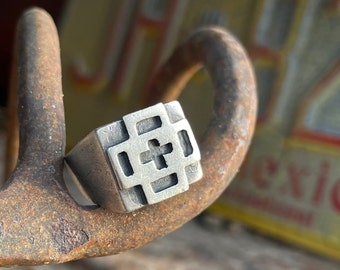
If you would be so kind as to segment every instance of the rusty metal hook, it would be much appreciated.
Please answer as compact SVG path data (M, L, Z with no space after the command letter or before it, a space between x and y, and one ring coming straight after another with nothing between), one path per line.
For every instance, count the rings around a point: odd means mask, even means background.
M24 13L18 25L17 44L17 66L18 102L20 129L20 147L18 161L14 171L0 192L0 266L27 265L58 263L82 258L115 254L138 247L176 229L198 214L213 202L229 183L237 171L244 157L253 133L256 111L256 99L254 77L247 56L237 41L225 31L217 28L207 28L196 31L178 48L170 59L160 70L154 80L147 98L149 104L161 100L168 101L178 96L184 85L202 64L207 68L214 83L216 94L214 105L214 114L200 147L202 155L202 165L205 178L191 186L190 190L160 203L126 214L113 213L102 208L85 207L77 205L70 196L64 184L62 175L65 143L65 134L58 35L51 17L41 9L34 8Z

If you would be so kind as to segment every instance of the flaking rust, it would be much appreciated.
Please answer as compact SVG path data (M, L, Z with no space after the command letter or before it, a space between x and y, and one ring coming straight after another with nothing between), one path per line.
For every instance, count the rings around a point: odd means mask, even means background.
M0 192L0 266L31 265L57 263L89 257L115 254L141 246L176 229L197 215L212 203L224 190L236 173L243 160L253 134L256 112L256 94L254 76L247 55L237 41L225 30L218 28L203 28L196 31L176 49L173 55L155 76L146 99L149 105L160 101L167 102L177 98L187 82L196 71L203 66L208 70L215 87L214 116L210 123L200 146L202 155L201 162L204 175L203 179L191 185L189 190L162 202L128 213L114 213L101 207L87 207L77 205L67 191L63 178L65 139L65 126L61 78L60 51L57 31L51 17L44 10L33 8L23 14L18 24L16 54L16 85L18 86L19 152L17 165ZM17 145L17 136L12 136L9 141L9 160L14 160L18 153L12 145ZM16 118L14 113L10 115L11 130L16 130ZM17 99L11 98L12 109ZM12 217L16 217L21 222L15 222ZM242 114L238 113L242 108Z
M74 224L64 219L60 219L57 223L52 225L52 229L51 234L54 241L54 247L56 251L62 254L66 254L78 247L88 242L89 238L85 231Z

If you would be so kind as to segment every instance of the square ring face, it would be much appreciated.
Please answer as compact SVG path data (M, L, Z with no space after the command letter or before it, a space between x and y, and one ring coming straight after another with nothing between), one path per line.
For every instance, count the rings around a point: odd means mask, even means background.
M180 105L177 101L175 101L165 104L160 103L142 110L124 116L122 121L111 124L111 134L121 134L122 138L107 147L106 152L110 162L111 168L115 175L122 200L128 211L132 211L144 205L157 203L188 190L190 184L198 180L202 177L202 170L200 164L200 154L199 149L190 126L184 115Z

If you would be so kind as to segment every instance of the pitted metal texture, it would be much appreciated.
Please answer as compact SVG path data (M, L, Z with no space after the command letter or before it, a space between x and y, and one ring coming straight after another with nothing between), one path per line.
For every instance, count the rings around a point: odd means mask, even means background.
M63 179L65 139L65 127L61 78L60 51L57 31L52 19L45 11L34 7L22 15L17 27L16 56L13 78L13 93L10 108L18 108L18 118L13 112L9 120L11 129L16 134L18 119L20 136L9 136L8 162L18 160L14 169L11 162L7 163L8 171L13 171L0 191L0 266L31 265L57 263L89 257L101 256L118 253L141 246L178 228L208 207L225 189L238 171L248 148L254 129L256 114L256 92L254 76L249 60L243 48L233 36L223 29L212 27L198 29L176 48L172 56L156 73L149 90L146 101L150 106L160 102L169 102L177 98L187 82L198 69L204 66L212 79L215 90L213 117L199 146L201 153L201 163L204 174L203 178L190 186L189 190L161 202L141 208L130 213L115 213L102 207L87 207L78 205L69 194ZM169 152L169 147L159 149L160 153ZM142 160L146 161L150 160L150 155L146 153ZM152 140L150 147L157 147L157 143ZM19 151L15 150L19 138ZM108 170L100 173L112 173Z
M67 163L91 196L93 200L111 211L122 212L130 212L146 205L157 203L177 195L188 190L190 184L195 182L202 178L203 174L200 162L200 152L191 128L178 101L174 101L164 104L160 103L124 116L123 120L117 121L97 129L91 133L82 141L75 146L66 157Z

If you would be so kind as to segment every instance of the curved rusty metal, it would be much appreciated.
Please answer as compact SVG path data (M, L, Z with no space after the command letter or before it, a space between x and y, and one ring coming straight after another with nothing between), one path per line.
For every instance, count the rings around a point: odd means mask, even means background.
M82 258L115 254L138 247L176 229L197 215L214 201L229 183L237 171L244 157L253 133L256 111L256 100L254 76L246 54L237 41L225 31L217 28L209 28L198 30L183 43L156 76L149 94L149 103L154 103L158 99L169 100L178 96L185 83L202 64L208 69L217 91L214 104L214 114L200 147L204 174L204 179L192 185L190 190L158 204L146 207L128 214L113 213L101 208L82 207L75 203L65 187L62 175L65 139L64 115L62 96L59 45L56 29L50 16L42 10L34 8L24 13L18 25L17 48L17 75L19 104L20 146L18 162L14 171L0 192L0 266L27 265L58 263Z

